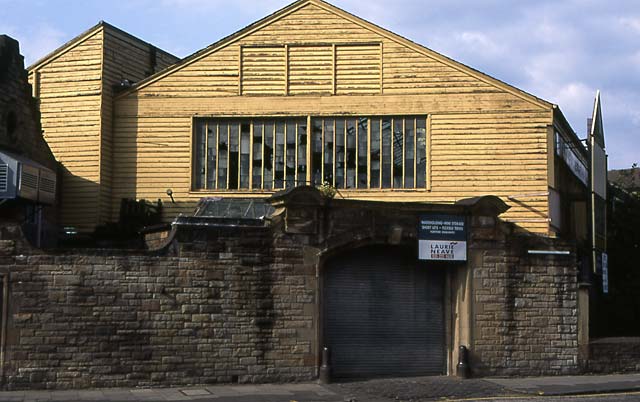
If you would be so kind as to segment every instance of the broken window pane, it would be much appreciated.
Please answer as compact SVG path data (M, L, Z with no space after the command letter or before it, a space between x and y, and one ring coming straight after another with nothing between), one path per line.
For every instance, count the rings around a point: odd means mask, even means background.
M275 127L273 122L266 122L264 128L264 188L268 190L273 189L273 185L274 147L274 129Z
M380 184L380 124L380 119L375 118L371 120L371 131L370 158L371 162L370 171L370 188L379 188Z
M334 119L324 119L324 176L323 181L332 185L335 185L333 178L333 159L334 131Z
M393 137L393 188L402 188L404 183L402 179L403 175L403 119L394 118Z
M346 179L346 188L355 188L356 176L355 178L356 170L356 119L347 119L346 138L346 164L347 168Z
M262 121L255 121L253 127L253 150L252 173L252 189L258 189L262 188L262 182L261 184L262 174L262 163L263 141L263 130L264 126Z
M249 181L250 149L250 144L251 126L249 122L245 122L241 124L240 153L240 188L245 189L249 189Z
M298 127L298 136L297 159L297 181L296 185L302 185L306 184L307 164L306 156L307 154L307 124L306 120L300 120Z
M218 189L227 189L227 179L229 152L228 140L229 134L229 128L228 124L224 123L219 123L218 149L219 153L218 168Z
M239 155L240 151L239 136L239 125L237 122L229 123L229 185L229 189L238 189L239 181Z
M382 188L391 188L391 134L392 129L391 124L391 119L382 119L382 153L383 151L382 160Z
M206 188L211 189L215 188L216 174L217 145L217 126L215 123L207 124L207 149L207 183Z
M279 121L275 123L276 129L275 137L276 139L275 160L275 167L274 188L279 189L284 188L285 154L285 125L283 121Z
M206 151L205 147L206 125L204 122L198 122L196 125L195 134L195 138L196 144L195 149L195 153L194 157L195 161L194 183L195 189L202 189L204 184L205 178L205 159Z
M335 187L340 189L345 188L345 179L344 181L345 173L345 119L336 119L336 156Z
M285 173L286 181L286 188L291 188L295 186L296 148L296 121L291 121L286 123L286 169Z
M323 146L322 139L322 119L313 119L312 122L312 170L313 168L312 177L312 185L322 185L322 150Z
M426 120L423 118L418 118L416 124L416 137L417 142L416 151L416 160L417 164L416 173L416 188L426 188L426 143L427 145L426 136Z
M365 118L358 118L358 130L357 134L358 140L358 160L357 187L363 189L367 188L367 174L368 176L367 167L367 157L368 149L367 145L368 141L368 123L369 119Z
M415 162L414 147L415 135L414 131L415 119L405 119L405 128L404 132L405 148L405 167L404 188L414 188L414 160Z

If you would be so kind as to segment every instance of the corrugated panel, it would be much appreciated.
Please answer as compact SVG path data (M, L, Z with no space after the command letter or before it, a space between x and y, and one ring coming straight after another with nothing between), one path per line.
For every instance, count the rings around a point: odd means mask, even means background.
M380 44L362 44L360 45L342 45L336 46L336 94L350 94L359 93L363 94L380 92L380 74L381 58Z
M283 95L285 92L285 46L277 46L275 47L246 47L242 48L242 95Z
M331 93L333 90L333 47L329 45L323 46L290 46L288 59L289 63L289 94L294 95L316 93Z
M331 353L332 373L336 377L439 375L444 373L445 361L443 295L443 276L442 271L417 262L414 251L395 248L382 248L378 247L357 250L329 261L324 275L324 345L329 347Z

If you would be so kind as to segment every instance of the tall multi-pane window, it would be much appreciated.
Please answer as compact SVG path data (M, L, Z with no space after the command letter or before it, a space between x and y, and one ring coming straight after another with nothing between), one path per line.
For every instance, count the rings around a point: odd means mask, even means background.
M196 119L194 134L194 190L275 190L307 184L318 185L326 183L339 189L425 189L427 182L427 133L426 116L391 117L336 117L236 119Z

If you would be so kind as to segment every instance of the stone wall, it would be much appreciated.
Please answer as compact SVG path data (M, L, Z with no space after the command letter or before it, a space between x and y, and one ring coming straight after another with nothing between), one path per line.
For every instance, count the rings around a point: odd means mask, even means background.
M274 241L270 229L261 227L218 228L180 231L180 246L175 255L136 255L108 252L13 256L1 267L11 272L11 289L8 342L5 371L8 388L35 388L130 387L135 386L229 382L252 382L310 380L316 375L316 359L311 353L315 285L315 272L308 273L300 269L300 250L285 241Z
M326 201L313 190L299 190L283 199L276 196L271 201L277 210L267 226L225 226L204 218L190 218L176 224L167 236L151 236L153 244L162 245L157 251L80 250L45 254L8 239L10 247L0 247L0 273L9 274L8 327L4 375L7 388L71 388L201 384L225 382L262 382L308 380L316 378L319 364L320 298L323 261L355 247L370 245L400 245L417 247L417 217L425 212L458 213L471 216L469 263L456 269L469 270L473 280L470 312L472 369L476 375L526 375L571 373L577 368L576 275L574 257L528 257L526 249L570 249L556 240L513 233L513 226L495 219L496 212L450 205L373 203L341 200ZM458 346L453 339L448 346L455 351Z
M571 246L556 239L547 239L536 236L510 233L508 224L500 223L494 226L488 218L476 218L471 243L474 296L474 345L472 353L474 373L484 376L526 376L576 374L579 370L578 353L577 259L573 251L570 256L554 255L529 255L527 250L572 250Z

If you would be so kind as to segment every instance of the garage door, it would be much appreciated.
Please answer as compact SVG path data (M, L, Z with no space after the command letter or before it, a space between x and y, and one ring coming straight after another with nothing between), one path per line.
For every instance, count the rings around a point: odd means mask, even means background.
M323 275L323 342L330 350L333 377L342 377L439 375L444 373L445 361L443 297L443 270L416 261L415 251L398 248L376 247L359 249L339 256L327 262Z

